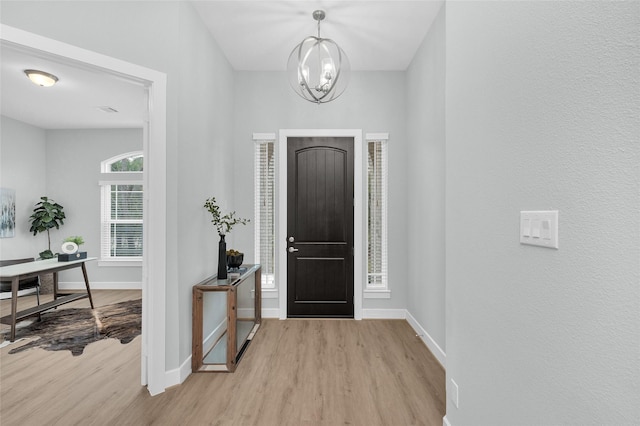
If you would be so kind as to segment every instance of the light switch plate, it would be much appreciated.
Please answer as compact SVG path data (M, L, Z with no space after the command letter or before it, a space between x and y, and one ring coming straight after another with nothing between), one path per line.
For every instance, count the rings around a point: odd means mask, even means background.
M558 211L520 211L520 243L525 244L558 249Z

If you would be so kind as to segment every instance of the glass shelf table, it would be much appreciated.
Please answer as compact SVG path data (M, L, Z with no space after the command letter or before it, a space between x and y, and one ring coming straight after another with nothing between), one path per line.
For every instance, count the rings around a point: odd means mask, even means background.
M261 319L261 265L242 265L238 272L230 272L228 279L220 280L214 275L193 286L192 345L192 372L233 372L260 325Z

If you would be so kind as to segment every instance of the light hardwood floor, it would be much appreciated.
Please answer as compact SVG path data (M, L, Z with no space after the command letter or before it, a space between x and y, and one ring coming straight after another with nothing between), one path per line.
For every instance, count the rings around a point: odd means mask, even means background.
M9 347L0 349L0 422L3 426L55 424L64 425L299 425L441 425L445 410L445 375L443 369L404 320L265 320L234 373L194 373L181 385L170 388L163 394L153 397L140 384L140 336L125 346L111 339L89 345L82 356L73 357L67 352L48 352L37 349L14 355L8 355ZM96 304L106 304L132 297L114 292L96 292ZM0 306L6 313L4 302Z

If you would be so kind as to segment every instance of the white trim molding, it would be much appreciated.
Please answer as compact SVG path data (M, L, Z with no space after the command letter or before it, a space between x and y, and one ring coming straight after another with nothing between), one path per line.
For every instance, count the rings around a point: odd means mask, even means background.
M380 140L385 140L385 141L389 140L389 133L366 133L365 138L365 140L369 141Z
M148 121L144 125L143 151L145 159L143 178L145 191L144 206L145 239L144 243L145 251L142 270L142 296L143 304L141 366L141 384L146 385L150 394L155 395L165 391L166 375L165 361L166 317L166 204L166 90L167 78L166 74L158 71L6 25L0 23L0 41L28 51L37 50L39 54L50 56L97 71L120 77L147 88Z
M142 172L112 172L109 168L115 161L127 158L134 157L139 157L144 155L143 151L131 151L133 152L122 153L105 160L101 161L101 173L104 174L111 175L112 173L119 174L119 173L126 174L137 174L140 176L140 180L142 180Z
M407 311L406 316L406 320L411 326L427 347L440 363L446 371L446 354L445 352L422 326L418 322L411 314L411 313Z
M362 313L363 319L404 319L413 329L418 337L422 340L429 350L443 367L446 371L446 354L443 350L429 334L406 309L363 309Z
M111 260L105 259L103 260L98 260L96 264L100 267L142 267L143 261L138 259L132 260L123 260L125 259Z
M90 286L91 290L142 290L142 282L90 282ZM84 281L79 282L59 282L58 286L60 290L85 290L86 288Z
M182 384L188 377L192 373L192 369L191 362L192 357L190 354L185 361L180 365L180 367L175 369L166 371L164 375L164 387L166 388Z
M274 133L253 133L253 140L256 141L275 141L276 139L276 134Z
M18 291L17 296L19 297L31 294L35 294L38 288L34 287L33 288L29 288L21 290ZM6 292L1 292L0 295L0 300L11 299L12 299L12 294L11 290Z
M366 172L363 141L361 129L281 129L276 144L276 199L275 203L276 211L275 223L276 227L276 261L275 282L280 294L279 305L279 318L283 320L287 318L287 259L286 255L287 207L287 138L292 137L354 137L354 319L362 320L363 286L366 278L365 261L366 251L364 234L366 230L365 191L366 177L362 174Z

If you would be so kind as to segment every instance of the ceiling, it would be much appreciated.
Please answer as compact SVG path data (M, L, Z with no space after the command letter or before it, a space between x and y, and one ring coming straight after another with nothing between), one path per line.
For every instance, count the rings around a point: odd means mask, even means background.
M252 71L270 71L285 70L288 57L293 47L309 35L317 35L317 26L311 15L314 10L323 9L327 16L321 25L321 37L332 39L341 46L349 58L352 70L369 71L398 71L406 70L439 10L444 0L332 1L299 0L295 1L243 1L196 0L191 2L235 70ZM98 128L120 128L141 127L146 109L146 96L144 87L137 83L40 52L2 43L0 53L2 100L0 114L45 129ZM23 69L39 69L59 76L59 82L51 88L37 87L24 76ZM104 112L105 107L114 109L119 112Z
M320 9L325 11L326 17L321 24L321 37L333 39L347 53L353 70L377 71L406 70L441 7L443 0L383 1L312 1L308 0L287 1L192 1L193 4L235 70L264 71L285 70L288 58L294 46L310 35L317 35L317 23L312 17L313 10Z
M102 71L77 64L45 53L16 46L3 42L0 46L0 77L2 96L0 103L0 114L45 129L133 128L141 128L146 111L146 91L142 85ZM32 83L24 74L25 69L42 70L57 76L59 80L53 87L40 87ZM114 109L118 112L104 112L109 108Z

